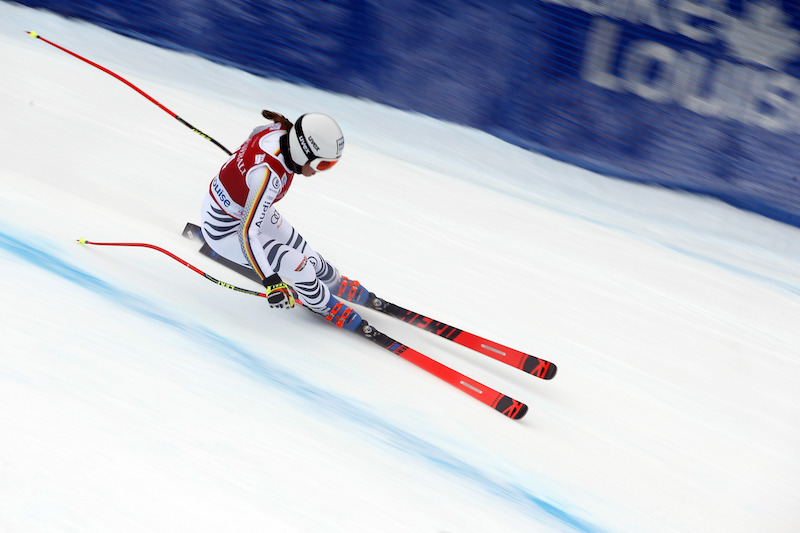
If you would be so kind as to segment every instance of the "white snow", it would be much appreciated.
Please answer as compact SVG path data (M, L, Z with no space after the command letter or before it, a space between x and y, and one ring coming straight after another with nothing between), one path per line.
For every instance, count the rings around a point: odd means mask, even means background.
M715 200L609 179L516 148L482 133L360 100L259 78L191 56L171 52L45 12L0 1L0 147L0 272L2 348L0 359L0 532L278 531L284 532L669 532L788 533L800 522L800 230L730 207ZM348 140L344 159L332 172L298 179L278 209L341 271L390 301L557 363L559 374L546 382L387 317L364 309L363 315L385 333L532 407L526 419L514 422L408 363L301 310L271 311L264 300L219 287L157 251L139 248L77 246L76 240L151 243L165 248L218 278L251 289L255 285L198 254L197 245L179 236L185 221L196 221L209 180L228 156L119 81L25 33L29 29L115 71L230 149L237 147L268 107L293 118L306 111L326 111L339 121Z

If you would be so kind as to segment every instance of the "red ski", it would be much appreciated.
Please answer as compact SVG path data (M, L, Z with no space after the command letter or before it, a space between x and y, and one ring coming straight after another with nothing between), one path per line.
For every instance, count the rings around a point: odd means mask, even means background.
M470 378L447 366L440 363L378 331L366 322L357 331L357 332L381 347L410 362L458 389L466 393L511 419L521 419L528 411L527 405L497 391Z
M494 409L510 419L521 419L528 411L527 405L482 384L383 334L365 321L355 331L362 336L388 351L397 355ZM242 288L220 281L179 257L160 247L151 244L130 242L96 242L85 239L78 239L80 245L142 247L151 249L161 252L189 268L198 274L215 283L230 289L260 297L267 297L265 293ZM184 235L191 238L196 238L191 233L192 229L188 224ZM302 304L301 300L297 300L298 304Z
M380 298L371 293L367 305L371 308L435 334L446 339L510 365L542 379L550 380L556 375L557 369L556 364L459 329L444 323L403 308Z

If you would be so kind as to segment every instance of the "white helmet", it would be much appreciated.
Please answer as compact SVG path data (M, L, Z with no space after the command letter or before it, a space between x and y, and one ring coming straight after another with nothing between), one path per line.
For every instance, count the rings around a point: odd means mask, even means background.
M341 156L344 146L344 137L339 125L329 116L319 113L308 113L299 117L288 133L290 156L294 163L300 167L309 162L314 170L326 170L335 164Z

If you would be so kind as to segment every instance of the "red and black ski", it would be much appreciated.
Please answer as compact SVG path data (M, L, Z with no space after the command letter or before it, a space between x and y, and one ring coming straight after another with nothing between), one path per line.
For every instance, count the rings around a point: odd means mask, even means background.
M371 293L367 305L371 308L435 334L446 339L490 357L540 378L548 380L556 376L557 368L555 364L546 360L533 356L465 331L459 329L447 324L422 315L381 299Z
M527 405L497 391L470 378L449 367L442 364L407 346L391 338L377 330L366 322L357 332L381 347L412 363L485 404L511 419L521 419L528 411Z

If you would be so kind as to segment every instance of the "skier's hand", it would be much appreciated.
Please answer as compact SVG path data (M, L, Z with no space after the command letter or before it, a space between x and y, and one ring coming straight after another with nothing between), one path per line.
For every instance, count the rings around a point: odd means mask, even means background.
M267 300L271 308L287 309L294 307L295 301L291 291L287 284L283 282L278 274L274 274L262 281L266 289Z

